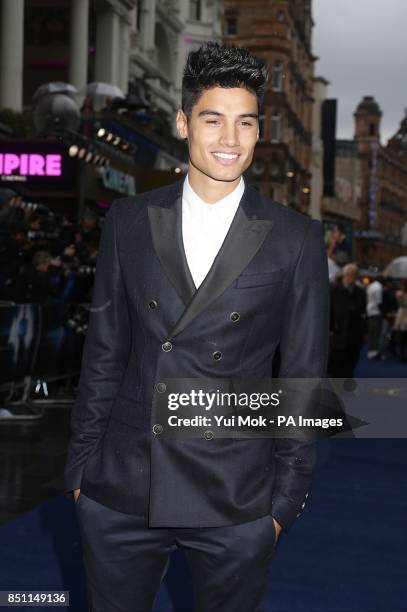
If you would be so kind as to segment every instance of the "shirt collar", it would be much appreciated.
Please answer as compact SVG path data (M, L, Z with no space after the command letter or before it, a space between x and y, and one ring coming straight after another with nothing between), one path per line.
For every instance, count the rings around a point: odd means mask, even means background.
M245 189L245 183L242 177L234 190L225 197L215 203L209 204L200 198L192 188L189 182L187 174L183 187L183 200L191 210L198 212L198 210L204 213L210 208L214 210L223 220L230 220L234 215L237 209Z

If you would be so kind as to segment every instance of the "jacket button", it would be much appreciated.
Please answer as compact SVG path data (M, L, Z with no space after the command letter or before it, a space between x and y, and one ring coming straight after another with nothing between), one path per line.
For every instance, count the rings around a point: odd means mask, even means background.
M153 433L156 435L158 435L162 433L163 429L162 425L160 424L155 424L153 427Z
M155 309L158 305L157 301L155 300L150 300L148 304L149 308L151 309Z
M219 351L215 351L213 354L213 359L216 360L220 360L222 356L222 353Z
M206 431L205 431L203 435L206 440L209 440L213 439L214 435L212 431L208 430Z
M158 384L157 382L156 388L157 392L162 393L164 393L166 390L166 384L161 382L160 382Z
M172 347L172 343L168 341L167 341L162 344L162 350L166 352L167 352L171 351Z
M235 322L239 320L240 318L240 314L237 312L232 312L230 315L230 317L231 321Z

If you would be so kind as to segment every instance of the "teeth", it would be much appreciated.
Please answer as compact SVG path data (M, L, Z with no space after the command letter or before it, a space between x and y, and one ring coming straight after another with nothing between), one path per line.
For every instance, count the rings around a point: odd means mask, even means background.
M235 159L239 156L236 154L232 154L217 152L215 152L214 155L221 158L232 160L230 159Z

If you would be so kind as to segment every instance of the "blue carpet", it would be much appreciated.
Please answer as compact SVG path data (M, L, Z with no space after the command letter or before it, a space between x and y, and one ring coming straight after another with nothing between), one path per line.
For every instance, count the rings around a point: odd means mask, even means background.
M407 364L402 362L393 354L389 350L386 354L386 361L381 361L374 359L370 361L367 357L367 349L365 346L361 352L360 358L355 371L354 378L407 378Z
M306 509L288 535L282 534L277 546L262 612L407 612L407 491L406 484L407 462L407 446L405 440L377 440L327 439L320 442L318 465ZM72 501L60 496L42 504L33 510L0 527L0 590L70 590L71 609L78 612L86 610L85 586L78 529ZM190 581L182 553L173 556L169 571L159 593L156 612L192 612ZM28 612L34 608L18 607L20 611Z

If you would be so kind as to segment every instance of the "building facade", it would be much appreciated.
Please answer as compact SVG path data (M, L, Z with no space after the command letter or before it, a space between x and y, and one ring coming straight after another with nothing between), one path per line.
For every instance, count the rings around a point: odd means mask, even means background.
M327 87L330 83L322 77L316 77L314 80L314 101L312 117L312 139L311 172L311 186L309 214L314 218L320 220L321 218L321 206L323 194L324 180L324 171L323 167L324 157L324 149L322 137L322 124L321 120L322 112L322 106L327 96Z
M362 204L361 219L357 226L356 239L356 257L363 267L372 266L383 267L395 257L407 254L407 249L403 241L407 216L407 122L404 118L396 135L385 145L380 144L380 124L382 113L378 104L372 96L365 96L358 106L355 113L355 139L362 168Z
M120 87L124 93L128 91L130 30L137 0L60 0L56 3L50 0L3 0L0 4L0 108L6 108L19 112L32 105L32 97L38 86L51 81L62 81L71 83L81 92L90 81L103 81Z
M382 270L393 258L407 254L407 116L402 120L399 129L393 138L384 146L380 141L380 126L382 113L378 104L372 96L365 96L355 109L355 135L353 140L335 140L335 151L334 188L332 194L326 188L326 184L330 182L330 177L325 176L325 193L322 199L322 218L328 235L334 225L339 224L344 228L349 242L352 246L352 258L363 268L375 268Z
M311 12L311 0L224 0L223 38L226 44L236 44L248 48L257 56L266 60L269 68L270 78L261 117L261 139L256 149L255 159L250 172L253 184L266 194L287 205L307 213L310 209L312 147L312 124L315 58L311 48L311 35L313 24Z
M220 40L221 30L221 0L138 0L134 11L131 31L130 72L131 87L136 91L142 89L153 103L169 117L174 117L181 101L181 85L183 69L188 51L210 40Z

